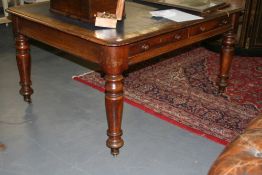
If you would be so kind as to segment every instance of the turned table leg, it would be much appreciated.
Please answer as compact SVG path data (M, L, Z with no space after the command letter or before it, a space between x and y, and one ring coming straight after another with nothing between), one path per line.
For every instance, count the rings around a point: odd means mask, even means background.
M124 70L127 70L128 66L127 62L128 58L128 47L124 46L120 47L104 47L101 53L101 60L102 60L101 64L103 71L105 74L105 103L107 119L108 127L107 133L108 137L106 144L111 150L111 154L116 157L119 153L119 149L125 144L122 138L122 130L121 126L122 122L123 104L123 80L124 78L122 74Z
M234 54L234 50L235 40L234 32L231 30L225 34L222 42L221 59L220 75L219 90L220 93L224 92L225 88L227 87L229 75L229 72Z
M121 139L122 133L121 125L122 121L123 103L123 76L121 75L106 75L105 78L106 83L105 86L105 101L107 117L108 124L108 128L107 133L108 137L107 142L106 141L108 147L111 148L111 153L114 157L115 156L119 154L119 148L121 148L124 144L124 142L122 138Z
M28 41L28 39L24 36L20 34L17 34L16 37L16 49L17 51L16 56L17 64L19 72L20 78L20 86L21 84L20 94L23 95L25 101L29 103L31 103L31 96L33 92L33 90L31 87L31 81L30 77L31 73L31 64L30 47Z
M240 14L238 13L236 13L232 15L231 19L232 29L230 30L226 33L224 35L222 43L221 58L220 73L219 92L222 93L224 92L228 84L229 73L231 66L232 60L234 56L235 45L236 41L236 35L235 37L238 27L239 16Z

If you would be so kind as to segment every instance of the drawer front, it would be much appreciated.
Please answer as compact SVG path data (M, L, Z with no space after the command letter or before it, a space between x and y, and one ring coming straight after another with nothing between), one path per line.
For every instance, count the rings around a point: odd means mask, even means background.
M189 31L189 36L192 36L207 32L211 30L213 30L226 25L230 25L230 19L227 15L226 17L224 17L210 21L196 25L190 28Z
M182 40L187 38L188 36L188 34L187 29L183 29L178 31L177 31L162 35L156 38L148 39L144 41L137 43L131 45L129 49L129 56L131 56L153 49L158 48L169 43Z

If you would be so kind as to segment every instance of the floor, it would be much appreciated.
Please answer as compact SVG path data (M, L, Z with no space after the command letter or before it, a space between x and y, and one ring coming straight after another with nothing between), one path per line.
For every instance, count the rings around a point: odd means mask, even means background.
M0 25L0 142L6 143L7 149L0 153L0 175L103 175L107 174L114 175L172 175L203 175L207 174L209 167L223 148L223 146L196 135L190 133L146 113L135 107L125 104L123 122L125 146L121 150L119 156L115 158L110 155L110 151L105 146L107 124L104 107L104 94L85 85L71 79L72 76L89 71L93 65L79 63L78 59L57 50L35 42L31 47L32 63L32 76L34 92L32 105L25 103L19 94L18 73L15 60L15 50L11 26Z

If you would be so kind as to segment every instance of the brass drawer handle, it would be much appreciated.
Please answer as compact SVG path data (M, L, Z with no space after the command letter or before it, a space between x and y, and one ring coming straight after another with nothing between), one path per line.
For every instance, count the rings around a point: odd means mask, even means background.
M206 28L202 26L200 28L201 33L202 32L206 31Z
M143 44L141 48L144 50L148 50L149 49L149 45L147 44Z
M178 40L182 38L182 36L178 34L177 34L173 37L177 40Z

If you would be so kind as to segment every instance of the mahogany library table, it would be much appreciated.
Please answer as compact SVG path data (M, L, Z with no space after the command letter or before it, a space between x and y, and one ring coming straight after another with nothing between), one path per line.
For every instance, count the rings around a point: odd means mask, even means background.
M193 44L217 35L224 34L223 39L221 53L221 63L219 88L222 93L226 87L229 75L229 71L234 53L235 33L238 23L238 19L243 9L243 4L242 0L231 0L229 7L206 15L204 19L179 23L162 18L152 18L149 12L157 9L157 6L150 6L134 2L126 2L125 7L125 19L117 24L117 29L110 29L94 27L94 25L82 22L50 12L49 7L49 2L38 3L34 4L14 7L8 9L12 19L16 43L17 54L16 55L17 63L20 76L20 94L23 95L25 101L30 103L33 90L31 87L31 65L30 48L28 38L34 39L77 56L80 59L97 63L101 68L105 76L105 103L108 126L107 134L108 138L106 144L111 150L112 155L119 155L119 149L123 146L122 131L121 127L123 106L123 71L127 70L130 65L150 59L162 54Z

